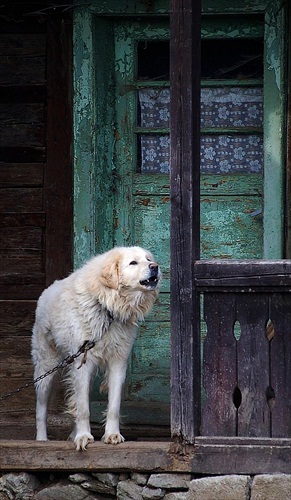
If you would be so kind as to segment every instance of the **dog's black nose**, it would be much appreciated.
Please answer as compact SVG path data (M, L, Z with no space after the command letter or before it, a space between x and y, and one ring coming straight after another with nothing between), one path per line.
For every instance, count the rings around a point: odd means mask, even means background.
M157 270L158 268L158 264L154 263L150 263L149 266L150 269Z
M150 272L151 270L151 275L152 275L156 276L158 273L158 264L154 263L150 263L149 266Z

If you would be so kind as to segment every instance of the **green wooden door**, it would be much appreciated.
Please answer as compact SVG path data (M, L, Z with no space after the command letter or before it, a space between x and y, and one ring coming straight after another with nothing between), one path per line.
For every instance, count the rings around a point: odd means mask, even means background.
M169 292L170 244L169 221L170 208L169 187L170 160L169 155L169 30L167 20L150 18L142 19L93 18L88 16L85 24L88 36L87 44L93 52L94 73L88 73L88 80L93 79L92 90L96 100L89 107L82 82L76 84L84 98L78 118L80 132L86 134L84 123L88 123L88 117L94 116L81 152L88 163L88 144L93 146L95 153L89 180L83 175L84 167L78 169L78 187L83 179L88 190L95 188L94 204L89 215L94 234L90 241L94 251L103 251L113 245L138 245L147 247L154 253L163 270L163 281L159 300L152 313L140 328L130 362L122 406L123 420L125 424L165 425L169 424L170 378L170 355ZM277 83L272 70L268 74L269 34L263 16L255 14L231 17L204 17L202 28L201 152L201 258L237 259L271 257L280 258L282 234L282 196L279 188L275 210L269 215L268 208L273 199L267 188L273 183L279 185L282 166L280 154L277 158L270 155L272 140L281 151L279 130L270 132L270 118L275 111L282 121L282 108ZM101 421L105 398L99 394L97 383L92 400L92 419ZM87 232L80 233L79 247L85 248ZM82 216L89 208L82 206ZM170 235L175 239L180 235Z

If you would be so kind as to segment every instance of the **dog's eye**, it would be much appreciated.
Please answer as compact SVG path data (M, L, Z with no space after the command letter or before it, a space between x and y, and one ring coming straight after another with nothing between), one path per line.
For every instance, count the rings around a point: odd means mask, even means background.
M131 261L129 265L137 265L137 262L135 261Z

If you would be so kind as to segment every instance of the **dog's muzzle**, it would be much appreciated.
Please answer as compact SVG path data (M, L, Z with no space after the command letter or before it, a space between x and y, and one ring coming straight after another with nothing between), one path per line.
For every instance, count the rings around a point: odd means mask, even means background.
M155 263L151 263L150 265L149 263L149 275L147 279L143 280L140 281L140 284L148 289L154 289L158 285L160 278L159 266Z

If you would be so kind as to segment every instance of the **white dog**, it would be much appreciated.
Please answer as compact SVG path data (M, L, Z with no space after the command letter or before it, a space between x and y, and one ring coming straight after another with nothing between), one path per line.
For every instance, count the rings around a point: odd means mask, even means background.
M119 430L119 418L122 387L125 379L128 359L136 334L137 325L151 309L157 297L160 279L160 270L151 253L139 247L117 247L90 260L80 269L74 272L67 278L55 282L43 292L38 301L32 339L32 357L35 368L35 379L51 369L67 356L76 353L85 341L95 341L95 346L88 351L82 362L76 361L69 365L65 379L68 384L68 409L75 417L75 426L70 438L74 441L77 450L85 450L88 443L93 442L89 419L89 393L91 383L99 367L105 371L105 384L108 388L108 404L104 434L102 440L106 443L115 444L125 441ZM47 440L46 424L48 399L53 385L54 374L46 377L36 384L36 414L37 440Z

